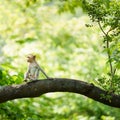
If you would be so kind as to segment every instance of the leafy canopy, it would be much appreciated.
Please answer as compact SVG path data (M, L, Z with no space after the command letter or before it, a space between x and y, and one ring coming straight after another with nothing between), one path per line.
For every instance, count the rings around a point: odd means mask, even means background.
M75 0L62 0L63 5L60 7L60 11L62 12L68 10L66 11L71 11L73 14L77 7L82 6L84 11L86 11L88 14L92 22L97 22L100 29L103 34L103 47L104 51L103 52L107 54L107 60L106 64L108 68L107 73L101 76L97 81L100 86L106 90L110 92L115 92L118 94L120 94L120 55L120 1L118 0L81 0L83 1ZM88 27L92 27L92 25L88 24L85 25ZM63 8L65 9L62 9Z

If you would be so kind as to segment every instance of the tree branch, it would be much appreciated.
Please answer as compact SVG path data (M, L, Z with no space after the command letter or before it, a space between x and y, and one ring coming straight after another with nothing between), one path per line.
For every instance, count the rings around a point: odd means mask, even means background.
M110 68L111 77L112 79L114 75L112 61L111 60L110 49L109 40L108 39L109 35L108 34L110 30L106 33L103 29L99 20L98 23L99 27L105 36L106 38L106 44L108 57ZM111 83L112 85L112 80Z
M63 78L56 78L52 79L52 78L50 79L46 79L33 81L31 82L25 83L18 85L13 85L5 86L1 88L0 89L0 103L2 103L11 100L19 98L28 98L37 97L43 94L51 92L69 92L81 94L88 97L94 99L92 100L98 101L104 104L114 107L120 108L120 96L110 93L109 94L111 96L109 100L105 99L100 96L104 94L105 96L108 95L108 93L100 88L97 87L92 84L78 80Z

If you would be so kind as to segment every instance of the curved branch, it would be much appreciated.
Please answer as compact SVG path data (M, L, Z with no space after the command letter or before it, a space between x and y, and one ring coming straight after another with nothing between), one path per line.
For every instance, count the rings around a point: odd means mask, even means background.
M104 104L114 107L120 108L120 97L119 95L111 94L113 93L109 94L110 95L111 96L109 100L105 99L106 98L101 98L101 95L109 95L108 94L107 92L97 87L92 84L78 80L63 78L53 78L55 79L50 78L52 79L47 79L32 81L33 82L24 83L19 85L15 85L5 86L1 88L0 89L0 103L2 103L11 100L19 98L24 98L37 97L43 94L50 92L69 92L81 94L88 97L94 99L92 100L98 101Z
M109 63L110 67L111 76L113 79L114 75L115 72L113 72L113 67L111 59L110 50L109 39L108 41L109 34L108 36L109 31L106 33L103 29L99 20L98 23L99 27L103 33L106 37L106 41L107 39L106 43L107 51ZM111 81L111 83L112 83L112 82Z
M108 35L103 29L101 25L100 21L98 21L98 24L101 30L106 37Z

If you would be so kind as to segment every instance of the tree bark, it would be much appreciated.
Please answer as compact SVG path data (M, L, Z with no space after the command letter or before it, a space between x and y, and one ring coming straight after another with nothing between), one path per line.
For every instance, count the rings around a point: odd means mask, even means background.
M37 97L43 94L51 92L69 92L81 94L88 97L93 99L94 100L110 106L120 108L120 96L110 93L109 94L105 91L100 88L93 85L94 84L89 84L89 83L78 80L63 78L52 78L50 79L46 79L38 80L26 83L25 83L18 85L13 85L5 86L0 88L0 103L2 103L11 100L19 98L26 98ZM100 97L103 95L105 96L110 95L110 99L105 99L108 97Z

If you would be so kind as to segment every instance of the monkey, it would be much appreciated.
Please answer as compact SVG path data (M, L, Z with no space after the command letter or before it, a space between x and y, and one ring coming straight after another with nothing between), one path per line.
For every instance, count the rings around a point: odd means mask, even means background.
M32 81L37 80L39 76L39 72L41 71L45 76L48 80L49 78L47 75L39 65L36 60L36 55L31 54L27 56L27 61L29 64L28 69L24 76L24 81L27 82L27 80L31 80Z

